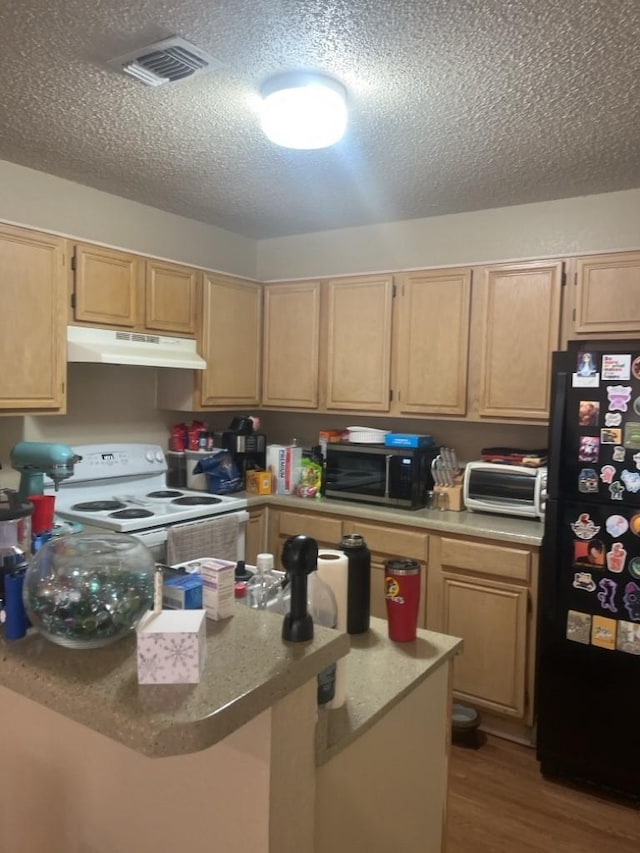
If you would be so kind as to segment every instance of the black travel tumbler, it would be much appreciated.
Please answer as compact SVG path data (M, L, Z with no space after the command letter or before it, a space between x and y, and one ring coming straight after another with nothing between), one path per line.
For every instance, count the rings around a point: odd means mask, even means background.
M358 534L346 534L342 538L338 548L344 552L348 559L347 619L347 633L352 634L364 633L369 630L370 616L371 560L371 555L363 537Z

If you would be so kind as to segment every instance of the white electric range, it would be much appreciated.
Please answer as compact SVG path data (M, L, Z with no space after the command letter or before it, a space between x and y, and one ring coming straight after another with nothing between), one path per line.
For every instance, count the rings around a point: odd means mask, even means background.
M88 532L104 530L127 533L135 536L151 549L159 562L164 562L166 555L167 527L207 519L223 514L237 514L240 525L237 560L244 559L245 530L248 519L246 499L230 495L215 495L204 492L168 487L166 481L168 466L161 445L130 443L105 443L73 446L74 452L82 458L75 464L73 475L60 483L57 492L51 480L45 481L45 492L56 496L55 515L64 520L80 522Z

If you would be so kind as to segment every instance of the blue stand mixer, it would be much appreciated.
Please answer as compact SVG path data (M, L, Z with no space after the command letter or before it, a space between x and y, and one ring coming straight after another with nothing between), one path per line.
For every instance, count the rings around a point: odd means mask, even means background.
M45 442L35 442L23 441L16 444L10 452L10 459L12 467L21 473L18 495L20 501L25 501L29 495L39 495L44 493L44 474L53 480L56 492L60 482L72 476L74 471L74 464L82 459L68 445Z

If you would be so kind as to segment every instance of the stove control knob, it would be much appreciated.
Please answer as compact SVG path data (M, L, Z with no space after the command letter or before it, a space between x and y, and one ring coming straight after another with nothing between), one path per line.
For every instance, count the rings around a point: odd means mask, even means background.
M164 454L161 450L156 450L155 453L155 461L159 463L160 463L164 462Z
M146 461L150 462L150 463L154 461L154 452L152 449L148 449L145 454Z

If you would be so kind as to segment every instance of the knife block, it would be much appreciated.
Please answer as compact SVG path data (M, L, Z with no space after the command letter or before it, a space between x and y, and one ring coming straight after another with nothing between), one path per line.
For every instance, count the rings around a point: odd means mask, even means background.
M463 490L462 483L455 483L451 486L434 485L434 491L437 493L446 493L448 497L448 509L451 511L461 511L465 509L463 501Z

